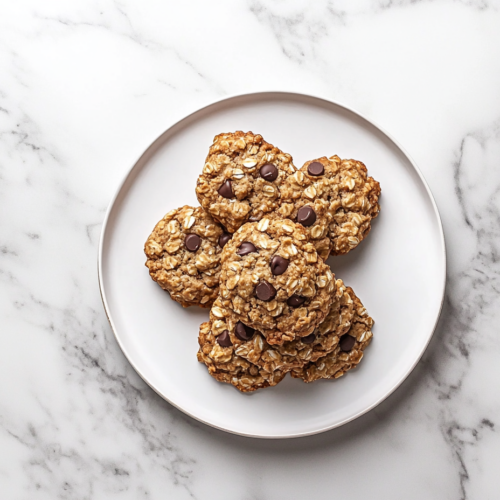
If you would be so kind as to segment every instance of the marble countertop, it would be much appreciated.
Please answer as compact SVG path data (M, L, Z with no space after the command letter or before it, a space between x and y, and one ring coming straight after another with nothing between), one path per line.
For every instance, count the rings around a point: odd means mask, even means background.
M0 5L0 336L0 497L7 499L104 499L171 498L264 500L289 498L492 499L500 496L500 370L499 309L500 271L500 4L499 0L387 0L350 2L346 0L227 0L179 2L154 0L76 0L69 2L24 0ZM104 213L118 183L138 155L167 125L205 103L229 94L272 89L305 92L336 100L362 112L396 137L419 164L434 194L443 219L448 253L448 288L442 318L424 358L404 384L379 407L350 424L318 436L286 441L265 441L232 436L191 420L154 394L128 364L115 341L101 304L96 273L97 246Z

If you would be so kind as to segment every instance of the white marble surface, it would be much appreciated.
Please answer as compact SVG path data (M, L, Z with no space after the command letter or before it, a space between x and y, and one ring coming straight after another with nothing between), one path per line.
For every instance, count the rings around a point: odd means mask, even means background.
M493 499L500 496L500 370L499 309L500 271L500 2L496 0L380 0L375 2L339 0L225 0L180 2L153 0L75 0L71 2L22 0L0 4L0 498L17 500L174 498L263 500L288 498ZM448 247L448 292L441 321L425 357L400 389L374 411L350 424L319 436L287 441L261 441L232 436L195 422L157 397L130 368L115 342L101 305L96 274L97 243L104 212L118 182L138 155L168 124L204 103L228 94L269 89L296 90L328 97L358 109L392 133L414 157L429 182L442 215Z

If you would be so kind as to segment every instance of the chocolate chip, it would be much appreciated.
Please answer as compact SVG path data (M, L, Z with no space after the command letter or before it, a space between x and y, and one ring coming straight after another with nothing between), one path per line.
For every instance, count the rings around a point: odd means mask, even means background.
M284 273L288 267L290 261L280 256L276 255L271 259L270 267L273 274L274 275L280 275Z
M255 287L255 293L258 299L267 302L272 300L276 295L276 291L273 285L264 280L263 280Z
M238 321L235 328L235 334L238 339L242 341L246 341L250 340L253 336L255 332L255 330L245 325L240 321Z
M230 180L226 180L223 185L219 188L218 193L225 198L230 199L234 198L235 197L232 189L232 185Z
M228 330L224 330L216 339L218 343L221 347L229 347L233 345L230 338L229 332Z
M278 170L275 165L271 164L272 163L268 163L261 167L259 172L261 177L267 181L271 182L275 180L278 176Z
M301 338L302 343L307 344L312 344L316 338L316 334L315 333L311 333L310 335Z
M232 237L232 234L225 232L223 232L218 241L220 247L223 248Z
M315 222L317 217L315 211L311 207L306 205L302 207L298 210L297 218L297 222L301 224L306 227L312 226Z
M296 308L301 306L306 300L306 298L298 295L294 294L287 300L287 304L291 307Z
M194 252L198 250L201 244L201 239L198 235L194 234L187 234L185 238L185 245L188 251Z
M308 167L307 169L309 174L313 176L322 176L324 173L324 167L322 163L318 162L312 162Z
M257 248L250 242L243 242L240 246L236 253L241 256L244 256L251 253L256 252L257 252Z
M347 334L342 336L339 342L340 349L345 352L350 352L353 347L355 343L356 339L350 335Z

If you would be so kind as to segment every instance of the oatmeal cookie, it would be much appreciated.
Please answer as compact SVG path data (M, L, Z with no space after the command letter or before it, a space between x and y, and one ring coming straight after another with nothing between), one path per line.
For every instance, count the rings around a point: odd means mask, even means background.
M314 330L326 317L334 297L335 279L330 269L318 255L313 245L308 239L307 233L304 227L287 219L265 217L256 223L247 223L238 230L224 248L221 260L222 264L220 280L220 307L234 313L239 321L262 332L269 344L278 344L311 334Z
M197 355L198 361L206 365L210 375L220 382L230 383L243 392L251 392L261 388L264 388L276 385L284 378L286 372L280 370L276 370L269 372L254 365L245 359L235 354L234 349L227 341L229 336L225 333L220 333L217 337L214 335L211 322L205 322L200 326L199 339L200 348Z
M281 345L270 345L261 333L245 325L231 312L221 307L219 298L215 302L210 313L210 325L211 337L202 339L213 346L218 339L218 344L225 348L226 355L231 354L244 359L266 373L277 371L284 374L294 368L301 368L309 362L313 362L326 355L337 347L340 336L349 330L354 313L353 302L341 280L337 280L335 284L334 299L327 317L312 334L285 342Z
M354 308L354 313L348 333L341 336L335 349L323 357L314 362L309 362L302 368L293 369L291 373L292 377L296 378L300 378L307 383L320 379L324 379L339 378L351 369L356 367L363 357L363 351L369 344L373 336L371 329L374 323L359 299L350 287L346 290L352 300Z
M307 162L295 173L287 177L280 189L282 202L278 210L280 215L299 222L307 228L308 234L322 258L326 259L330 253L334 255L346 254L360 243L367 235L371 228L371 220L377 216L380 208L378 202L381 190L379 183L367 175L367 170L364 164L355 160L342 160L336 155L329 158L324 157Z
M220 260L222 248L232 236L227 233L200 207L184 207L170 211L155 227L145 244L144 250L147 257L146 265L153 280L170 293L171 298L185 307L196 305L203 307L211 307L218 293L221 264Z
M234 133L220 134L216 136L207 156L204 168L197 181L196 192L200 205L225 227L230 233L234 232L246 222L259 220L264 214L274 211L280 204L280 187L288 175L295 172L291 156L268 143L260 135L238 131Z

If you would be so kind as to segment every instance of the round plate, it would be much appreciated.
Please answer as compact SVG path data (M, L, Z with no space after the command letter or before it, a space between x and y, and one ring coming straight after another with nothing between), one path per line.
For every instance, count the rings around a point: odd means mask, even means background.
M108 209L102 230L99 254L99 280L104 306L117 340L125 355L140 375L159 395L190 416L213 427L241 435L266 438L286 438L315 434L341 425L367 412L381 402L401 384L418 362L430 340L440 314L445 288L445 244L438 210L429 189L415 164L389 136L372 123L347 107L316 97L294 93L266 92L226 98L196 111L167 129L143 154L128 173ZM337 380L319 381L309 385L287 376L278 386L248 394L241 393L232 386L215 381L196 357L199 325L208 318L208 311L194 307L183 309L147 275L143 245L156 223L171 209L185 205L196 205L195 184L215 134L236 130L251 131L262 134L266 140L292 155L298 168L309 159L337 154L342 158L354 158L365 163L370 174L382 184L381 215L374 221L371 234L357 249L343 257L330 258L329 262L336 276L353 288L375 321L374 338L358 368Z

